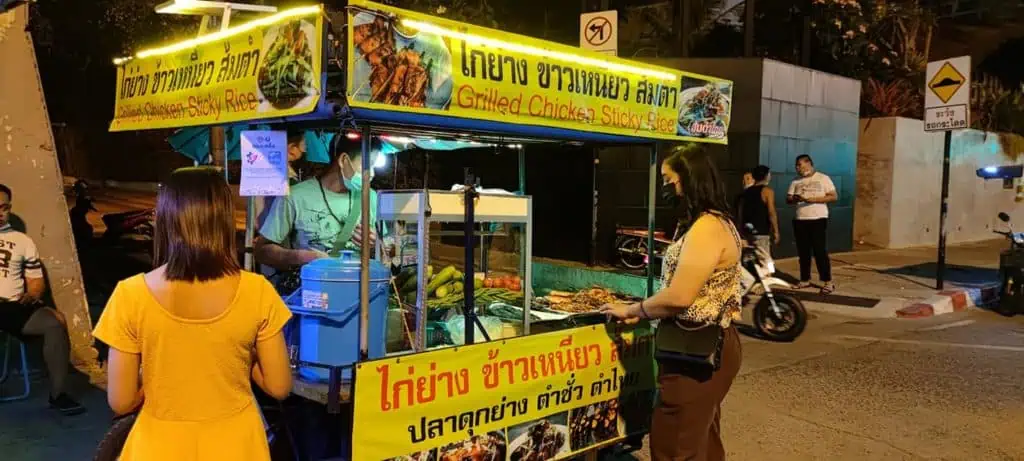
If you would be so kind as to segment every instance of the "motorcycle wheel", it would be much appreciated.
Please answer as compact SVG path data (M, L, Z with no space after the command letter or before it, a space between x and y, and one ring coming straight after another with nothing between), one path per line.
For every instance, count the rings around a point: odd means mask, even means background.
M118 460L136 419L137 414L131 414L115 420L113 424L98 445L96 454L93 459L95 461L114 461Z
M648 253L646 242L642 239L637 237L626 237L620 239L616 246L620 265L631 270L638 270L644 268L646 264L645 258Z
M762 296L754 307L753 318L756 329L765 338L773 341L790 342L800 336L806 327L807 321L807 313L802 303L791 295L779 293L773 293L776 304L782 311L780 315L776 314L767 296Z

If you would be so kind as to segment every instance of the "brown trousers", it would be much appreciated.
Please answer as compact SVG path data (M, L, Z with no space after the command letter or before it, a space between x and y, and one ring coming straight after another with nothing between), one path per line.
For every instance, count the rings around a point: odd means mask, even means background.
M741 366L742 354L739 336L735 327L725 329L721 367L716 372L703 371L681 368L670 363L660 362L659 383L660 398L653 412L650 436L651 461L719 461L725 459L725 452L721 439L720 420L721 404L729 390Z

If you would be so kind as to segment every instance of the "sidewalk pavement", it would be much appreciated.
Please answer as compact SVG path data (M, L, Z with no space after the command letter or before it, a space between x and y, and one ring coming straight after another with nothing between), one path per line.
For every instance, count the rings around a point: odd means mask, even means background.
M999 253L1007 247L1004 239L955 245L947 248L947 261L944 291L936 289L937 252L935 248L919 248L892 250L880 249L868 249L832 255L833 279L838 287L833 295L820 295L816 288L797 292L809 310L866 318L916 318L949 313L989 303L997 298L999 284L998 267ZM797 281L799 274L799 263L795 257L776 261L777 270L789 281ZM816 269L812 269L812 277L817 277Z

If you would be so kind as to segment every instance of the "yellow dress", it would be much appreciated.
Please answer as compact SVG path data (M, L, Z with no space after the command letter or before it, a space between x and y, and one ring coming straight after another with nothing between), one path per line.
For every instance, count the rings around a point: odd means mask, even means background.
M251 389L250 376L253 361L252 350L257 341L268 339L280 331L292 315L271 285L261 276L243 271L235 298L224 312L212 319L192 320L175 316L158 303L149 290L141 274L118 283L95 329L94 336L113 348L129 353L141 354L144 404L121 455L122 461L176 461L207 460L269 461L269 451L261 417Z

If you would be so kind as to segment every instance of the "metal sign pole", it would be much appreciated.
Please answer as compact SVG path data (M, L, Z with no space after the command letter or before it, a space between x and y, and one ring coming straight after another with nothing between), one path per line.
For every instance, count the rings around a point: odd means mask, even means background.
M970 127L971 86L971 56L961 56L927 63L924 93L925 97L924 132L942 131L944 135L940 204L939 229L936 270L936 289L943 290L945 282L948 208L952 138L952 131Z
M952 131L945 131L944 136L943 161L940 205L938 256L936 278L936 288L941 291L944 287L944 279L946 264L946 246L948 203L951 148L951 143Z
M655 262L654 251L655 215L656 206L657 178L657 170L658 144L656 143L650 148L649 171L648 204L648 224L647 247L647 297L654 295L654 260Z

